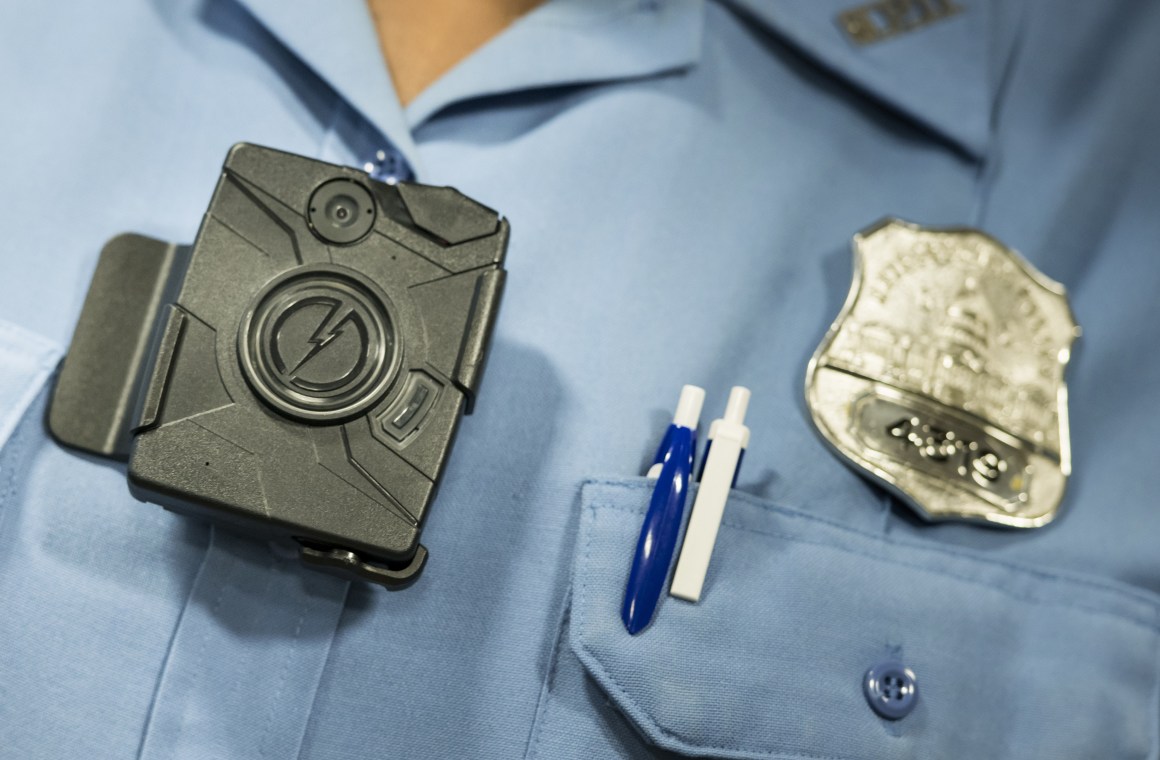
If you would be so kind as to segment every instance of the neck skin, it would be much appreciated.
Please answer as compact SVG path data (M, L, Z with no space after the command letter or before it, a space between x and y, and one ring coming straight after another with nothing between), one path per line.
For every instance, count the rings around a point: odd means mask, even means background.
M520 17L540 4L541 0L367 0L375 25L380 44L400 102L405 107L429 85Z

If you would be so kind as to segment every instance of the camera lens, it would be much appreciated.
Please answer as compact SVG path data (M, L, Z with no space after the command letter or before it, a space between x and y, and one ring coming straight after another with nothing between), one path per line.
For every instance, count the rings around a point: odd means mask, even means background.
M356 242L365 236L373 226L376 215L376 205L370 192L360 183L347 179L334 179L320 185L310 197L308 212L308 221L314 234L326 243L345 245Z
M338 195L330 200L326 206L325 213L327 220L333 224L343 228L348 227L358 219L358 203L348 195Z

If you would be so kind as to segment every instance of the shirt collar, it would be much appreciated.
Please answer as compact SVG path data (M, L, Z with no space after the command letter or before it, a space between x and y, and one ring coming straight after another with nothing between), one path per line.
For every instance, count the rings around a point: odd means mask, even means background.
M954 0L961 10L951 16L936 20L927 25L865 46L853 42L838 24L838 15L866 0L725 0L727 4L757 24L763 26L821 66L897 112L931 130L976 160L984 156L990 136L997 87L996 61L1003 59L1008 51L996 49L1000 43L992 34L992 0Z
M414 164L416 151L376 36L374 22L364 0L335 0L331 2L289 2L285 0L237 0L264 26L382 134L388 142Z
M410 132L447 105L473 98L537 88L644 77L689 66L700 60L705 0L550 0L517 21L426 89L404 111L399 105L365 1L293 3L282 0L240 0L251 13L414 163L418 155ZM992 32L992 0L955 0L963 9L953 16L887 40L864 46L853 43L837 24L837 17L860 0L722 0L754 23L771 31L821 66L901 114L931 130L974 159L984 156L990 135L997 83L995 62L1007 53L997 49Z
M444 107L467 99L531 89L643 77L691 66L700 58L705 0L550 0L521 18L427 88L406 108L406 120L413 129Z

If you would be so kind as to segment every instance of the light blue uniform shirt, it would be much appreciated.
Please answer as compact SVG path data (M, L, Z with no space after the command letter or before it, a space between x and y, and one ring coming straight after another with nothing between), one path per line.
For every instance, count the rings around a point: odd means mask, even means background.
M0 178L0 758L584 758L671 756L848 760L868 758L1156 758L1160 753L1160 210L1160 3L957 0L962 12L869 46L853 45L834 20L852 1L553 0L522 19L400 109L362 2L122 0L110 3L11 3L0 12ZM311 572L275 548L132 500L122 467L62 449L46 436L43 420L53 366L66 347L102 242L125 229L191 242L229 145L242 140L360 167L387 149L426 183L454 185L512 220L508 285L475 415L465 420L422 538L432 557L417 585L397 594ZM813 430L801 396L805 363L839 309L851 281L850 236L889 214L927 225L977 225L1066 285L1084 334L1069 374L1074 473L1061 517L1046 529L1020 532L921 522L830 454ZM684 382L708 388L705 418L719 417L730 385L750 386L752 440L698 606L666 598L650 630L629 638L617 614L648 491L642 474ZM862 696L862 674L882 659L899 659L914 671L921 689L915 711L896 723L878 718Z

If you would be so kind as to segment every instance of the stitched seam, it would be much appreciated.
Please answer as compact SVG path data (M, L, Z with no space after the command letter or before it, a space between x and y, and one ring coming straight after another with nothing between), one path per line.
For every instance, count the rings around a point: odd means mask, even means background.
M4 535L8 505L15 495L17 487L16 482L16 476L19 469L16 460L17 453L26 450L24 443L28 433L27 429L18 424L12 436L5 442L0 442L0 475L5 478L4 486L0 493L0 536ZM2 464L6 459L8 463L8 472L4 471Z
M259 754L262 758L267 756L267 744L274 726L276 714L287 679L289 673L295 645L299 638L308 613L312 607L308 595L302 606L300 615L298 619L281 668L277 687L271 701L267 716L266 723L259 746ZM276 560L273 556L269 571L272 579L276 570Z
M318 699L319 685L329 667L334 650L333 642L338 633L346 607L350 591L350 583L344 581L341 597L338 601L339 607L332 626L327 647L327 652L318 675L312 686L314 690L311 699L310 705L306 712L306 719L303 723L294 754L296 760L300 759L305 746L305 741Z
M951 578L998 592L1019 600L1043 606L1056 606L1114 618L1137 625L1153 633L1160 631L1160 622L1149 622L1109 610L1061 601L1047 601L1013 591L1005 587L990 584L969 576L905 561L886 560L875 554L819 541L784 532L765 531L723 520L721 525L745 532L841 551L848 554L869 559L888 566L906 567L935 575ZM638 515L638 510L608 503L593 504L593 508L598 507ZM1068 579L1055 577L1046 573L1046 577L1061 583L1067 583Z
M551 27L562 29L585 29L608 25L620 20L645 12L639 2L631 2L627 1L622 5L598 16L573 18L553 18L547 15L528 14L523 23L528 26Z
M569 624L571 613L571 606L570 601L565 604L558 627L556 640L552 654L552 660L546 682L541 695L542 709L538 709L529 745L525 753L525 758L534 758L538 752L544 726L547 722L553 699L553 690L556 682L561 656L561 649L564 645L564 633Z
M1150 749L1149 756L1154 758L1160 755L1160 711L1160 641L1158 641L1154 663L1153 677L1154 681L1153 692L1151 701L1152 705L1152 729L1150 733Z
M197 573L192 582L176 621L172 629L153 689L148 706L136 755L137 760L141 760L144 756L151 733L158 702L174 653L174 647L187 612L194 596L197 592L198 583L209 559L208 537L207 546Z
M861 530L828 519L763 500L749 494L734 491L729 495L730 500L737 500L763 510L778 513L791 518L819 523L839 531L895 546L937 555L958 557L978 564L1004 568L1026 575L1094 589L1137 603L1143 603L1154 610L1158 610L1158 600L1154 597L1142 592L1086 578L1075 577L1012 562L983 557L949 546L933 546L888 538L880 534ZM649 488L648 483L610 479L589 480L589 483L608 485L621 489L645 490ZM590 501L603 505L607 504L623 511L634 512L632 508L618 506L594 496Z
M233 571L233 561L231 557L230 567L221 583L218 593L210 610L209 617L213 618L217 613L223 602L225 594L229 587L228 581ZM172 744L175 749L184 733L188 715L188 710L184 709ZM207 628L202 634L195 662L203 662L208 643L209 632ZM187 690L187 694L192 693L199 680L204 669L198 668L190 686ZM214 550L215 537L211 534L209 545L207 549L207 563L210 558L208 554ZM201 581L200 577L195 584Z
M215 701L216 703L228 706L234 703L236 695L240 688L243 678L239 671L235 670L236 676L230 686L229 690L223 699ZM267 578L265 587L262 593L262 598L267 598L273 583L273 566L276 560L272 555L270 558L270 565L266 570L266 574ZM207 627L204 638L208 638L210 631ZM223 591L228 584L223 582ZM212 614L207 620L212 619Z

